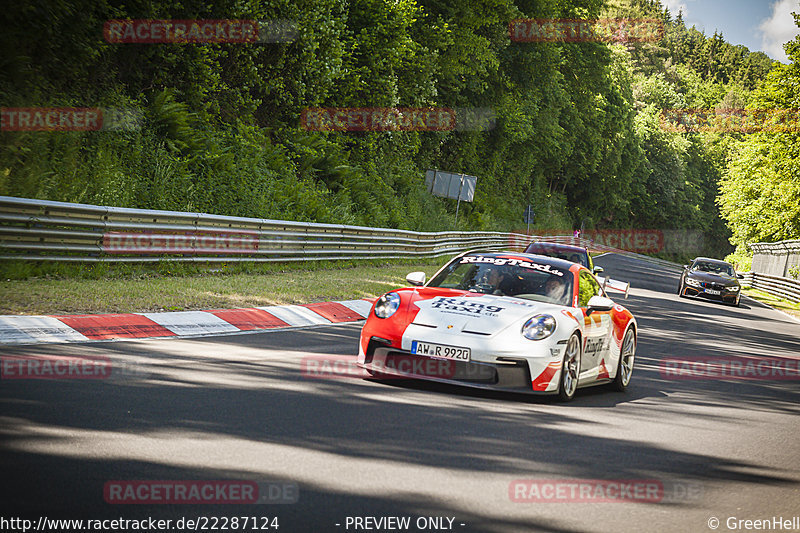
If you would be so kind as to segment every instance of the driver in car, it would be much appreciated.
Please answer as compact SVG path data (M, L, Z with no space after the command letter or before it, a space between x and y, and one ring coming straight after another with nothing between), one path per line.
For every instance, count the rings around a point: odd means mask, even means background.
M481 284L487 288L483 291L488 294L501 295L506 295L508 287L504 283L507 277L502 268L495 266L487 266L484 271L481 277Z
M560 303L563 301L566 291L567 286L566 282L559 278L552 275L545 284L545 294L551 301Z

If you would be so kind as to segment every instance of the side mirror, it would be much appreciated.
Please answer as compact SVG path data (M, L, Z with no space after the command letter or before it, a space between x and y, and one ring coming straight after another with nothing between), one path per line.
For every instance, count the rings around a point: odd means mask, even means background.
M744 275L737 273L737 276L736 274L737 279L744 279Z
M682 266L684 267L683 268L687 270L689 269L691 265L686 264Z
M587 305L587 316L592 313L596 311L609 311L613 308L615 304L611 299L597 295L590 298Z
M410 284L416 286L420 286L424 284L426 280L426 273L419 271L417 272L413 272L409 273L406 277L406 281Z
M599 274L604 272L604 269L600 266L594 266L593 269L593 274Z

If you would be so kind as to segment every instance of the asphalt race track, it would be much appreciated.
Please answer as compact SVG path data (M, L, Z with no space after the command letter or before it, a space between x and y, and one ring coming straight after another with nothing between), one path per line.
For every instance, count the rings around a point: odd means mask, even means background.
M27 346L3 349L3 356L102 356L124 371L105 379L36 380L3 378L0 382L2 517L98 519L195 519L199 517L258 517L258 531L267 523L259 517L278 517L279 532L404 531L708 532L719 520L717 531L746 530L735 521L800 517L800 381L772 376L755 379L679 379L664 372L665 358L800 358L800 322L746 298L740 308L676 296L678 274L638 260L608 254L597 261L611 277L632 282L631 296L624 303L637 317L640 328L636 364L630 389L624 395L597 388L579 390L573 403L559 405L553 398L502 394L426 383L377 382L348 377L321 379L308 377L302 362L328 355L346 362L354 359L361 323L202 338ZM109 482L133 480L238 480L298 489L295 503L213 504L108 503L103 491ZM576 481L592 487L657 485L662 491L657 498L608 497L602 502L570 493ZM534 480L545 499L512 502L516 480ZM386 517L409 517L408 528Z

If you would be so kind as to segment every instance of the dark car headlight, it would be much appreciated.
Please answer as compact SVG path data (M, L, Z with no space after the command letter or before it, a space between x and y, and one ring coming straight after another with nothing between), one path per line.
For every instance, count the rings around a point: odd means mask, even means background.
M391 317L396 312L400 305L400 297L397 293L391 292L380 297L375 304L374 313L376 317L385 319Z
M550 336L556 330L556 321L553 316L546 314L541 314L531 318L523 325L521 333L525 337L530 340L541 340Z
M701 282L697 280L691 278L687 278L686 281L687 284L696 287L701 287Z
M737 292L741 289L740 288L739 286L730 286L726 288L726 289L731 292Z

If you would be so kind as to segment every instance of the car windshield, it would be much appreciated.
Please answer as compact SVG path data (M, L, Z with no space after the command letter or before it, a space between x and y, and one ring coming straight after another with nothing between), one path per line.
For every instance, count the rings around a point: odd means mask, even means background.
M542 255L561 259L580 264L585 267L589 268L588 261L588 256L585 252L571 251L564 250L556 246L540 245L532 245L525 251L528 253Z
M692 269L693 271L704 272L732 277L734 277L733 269L731 265L700 261L695 263Z
M454 260L428 283L428 287L439 287L512 297L570 306L573 292L572 273L547 264L540 264L524 259L502 258L486 256L465 256Z

